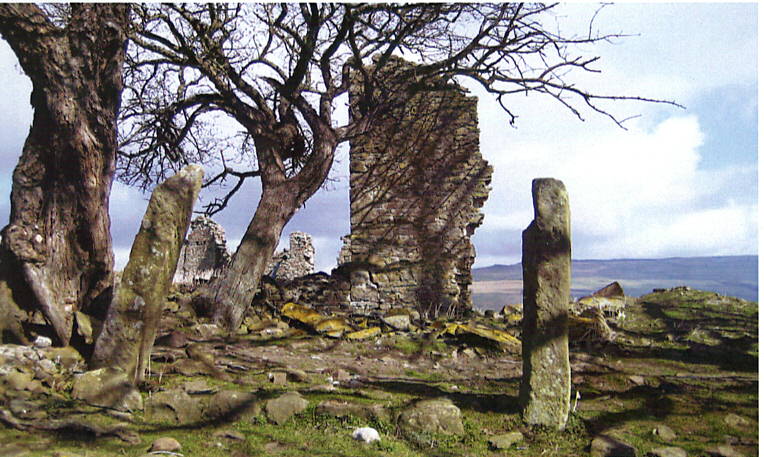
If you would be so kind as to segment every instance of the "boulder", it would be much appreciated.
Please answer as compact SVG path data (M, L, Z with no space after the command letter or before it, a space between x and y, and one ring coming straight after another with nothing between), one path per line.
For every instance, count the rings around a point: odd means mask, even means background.
M166 422L176 424L189 424L197 422L202 419L202 408L198 399L190 397L185 391L179 390L170 390L155 393L146 401L146 416L148 420L157 422Z
M450 435L460 435L464 433L461 412L459 408L447 399L432 399L419 401L403 411L399 416L398 423L404 433L419 433L423 432Z
M123 411L134 411L143 409L143 401L141 395L132 383L131 379L125 371L119 368L103 368L83 373L75 376L72 392L73 398L82 400L91 405L105 407Z
M309 402L296 392L288 392L277 398L266 401L265 409L267 417L270 421L278 425L285 424L293 415L303 412L307 407Z
M223 419L236 419L250 422L261 413L261 406L256 401L256 397L250 393L233 390L222 390L211 397L207 408L206 415L208 418L216 420Z
M178 452L183 449L181 445L176 439L169 437L162 437L153 441L153 442L148 452L152 452L163 453L169 452L171 453Z
M669 427L660 423L653 431L653 435L654 434L663 440L669 442L674 440L677 436L675 432Z

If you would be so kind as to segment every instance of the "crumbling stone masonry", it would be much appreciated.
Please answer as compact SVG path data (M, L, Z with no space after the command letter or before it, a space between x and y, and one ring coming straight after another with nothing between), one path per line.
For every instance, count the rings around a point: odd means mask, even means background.
M571 384L568 339L568 321L571 275L571 234L568 195L562 182L551 178L533 179L532 190L535 217L522 236L523 293L522 351L523 366L519 397L525 423L563 429L567 422L570 403Z
M390 91L384 91L386 100L393 100L393 107L381 111L367 133L351 141L350 160L351 233L348 246L341 255L346 261L350 256L351 305L362 311L395 307L414 307L425 317L459 314L472 306L469 288L475 252L469 238L484 219L480 209L488 196L492 168L480 155L477 113L477 98L466 96L463 88L445 81L435 82L430 89L410 96L411 76L400 76L414 67L400 59L393 59L386 74L380 77L392 82ZM369 109L369 100L360 98L357 87L351 91L351 117L357 117L358 110Z
M224 267L230 262L230 255L227 250L225 232L222 226L207 216L199 216L191 222L190 231L182 247L175 275L173 279L174 284L190 287L209 281Z
M312 242L312 238L309 234L302 232L294 232L290 234L290 243L289 248L274 255L273 259L267 270L269 276L278 280L285 281L290 281L303 276L313 273L315 261L315 250Z

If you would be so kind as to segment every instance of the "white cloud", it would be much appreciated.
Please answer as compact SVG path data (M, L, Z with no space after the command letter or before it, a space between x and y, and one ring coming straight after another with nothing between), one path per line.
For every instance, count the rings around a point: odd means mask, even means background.
M574 258L608 258L683 255L744 254L756 252L757 223L755 203L735 201L727 195L741 177L756 172L732 166L723 170L699 170L699 149L704 140L696 116L670 117L651 129L638 128L630 131L611 130L594 134L575 130L569 138L527 136L512 145L512 151L505 154L494 154L503 138L484 133L484 153L495 166L493 191L483 211L488 215L475 236L495 239L502 233L512 233L516 244L520 244L520 233L533 217L530 189L532 179L539 177L555 177L565 182L570 198L572 223L574 234ZM484 260L478 251L481 266L488 257L495 261L497 254L494 250ZM503 258L502 264L519 261L515 248L514 258Z

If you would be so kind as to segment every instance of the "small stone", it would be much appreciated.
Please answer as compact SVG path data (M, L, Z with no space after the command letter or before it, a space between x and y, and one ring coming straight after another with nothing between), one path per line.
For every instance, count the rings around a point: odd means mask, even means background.
M181 444L175 439L170 437L162 437L155 440L152 444L148 452L179 452L182 448Z
M278 425L282 425L294 415L300 413L306 409L309 403L298 392L289 392L279 397L267 401L265 408L268 419Z
M744 457L744 455L736 450L732 446L726 445L720 445L713 448L706 450L706 453L713 457Z
M380 441L380 436L378 432L374 428L366 427L357 428L353 431L352 436L354 440L362 441L367 444L376 441Z
M594 438L591 443L591 457L636 457L636 452L635 448L628 444L606 435L599 435Z
M661 424L654 429L653 428L653 433L660 438L665 441L673 441L677 436L675 432L669 427L665 425Z
M509 449L513 445L523 440L523 436L521 432L516 431L499 435L492 436L488 441L491 448L496 450Z
M466 348L462 350L461 349L460 354L464 357L465 357L469 359L473 359L479 356L473 348Z
M680 448L676 447L664 447L660 448L653 449L647 453L647 457L687 457L687 452Z
M182 348L188 345L188 339L185 334L176 330L174 330L168 334L156 339L155 345L160 346L165 346L173 348Z
M289 380L293 382L308 382L309 378L306 372L302 370L296 369L288 369L286 373Z
M38 336L35 340L34 342L34 346L38 348L47 348L52 346L52 340L48 337L42 336Z
M287 384L287 374L284 372L272 372L268 374L269 381L273 384L278 386L282 386Z
M749 420L739 415L732 413L730 413L725 416L724 421L728 426L737 428L742 427L749 425Z
M633 375L628 377L629 380L636 385L640 386L645 385L645 379L643 376L637 375Z

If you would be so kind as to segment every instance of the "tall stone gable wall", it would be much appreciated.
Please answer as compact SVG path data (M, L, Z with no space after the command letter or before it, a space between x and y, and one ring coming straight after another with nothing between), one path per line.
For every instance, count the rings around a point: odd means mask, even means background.
M383 96L394 97L396 104L376 116L368 132L351 141L350 166L351 233L342 256L346 262L350 258L351 305L364 311L394 307L415 307L426 317L457 314L471 307L471 268L476 253L469 239L484 217L479 211L488 196L492 168L480 155L476 97L466 96L463 88L453 84L443 84L412 96L404 85L412 83L403 81ZM394 59L383 76L393 82L403 71L414 67L400 59ZM368 109L368 99L361 99L357 84L351 92L351 118L356 118L359 109Z
M223 227L207 216L199 216L191 222L189 233L183 243L180 253L178 263L173 280L175 284L192 287L210 281L230 260L230 255L227 251L225 232Z

